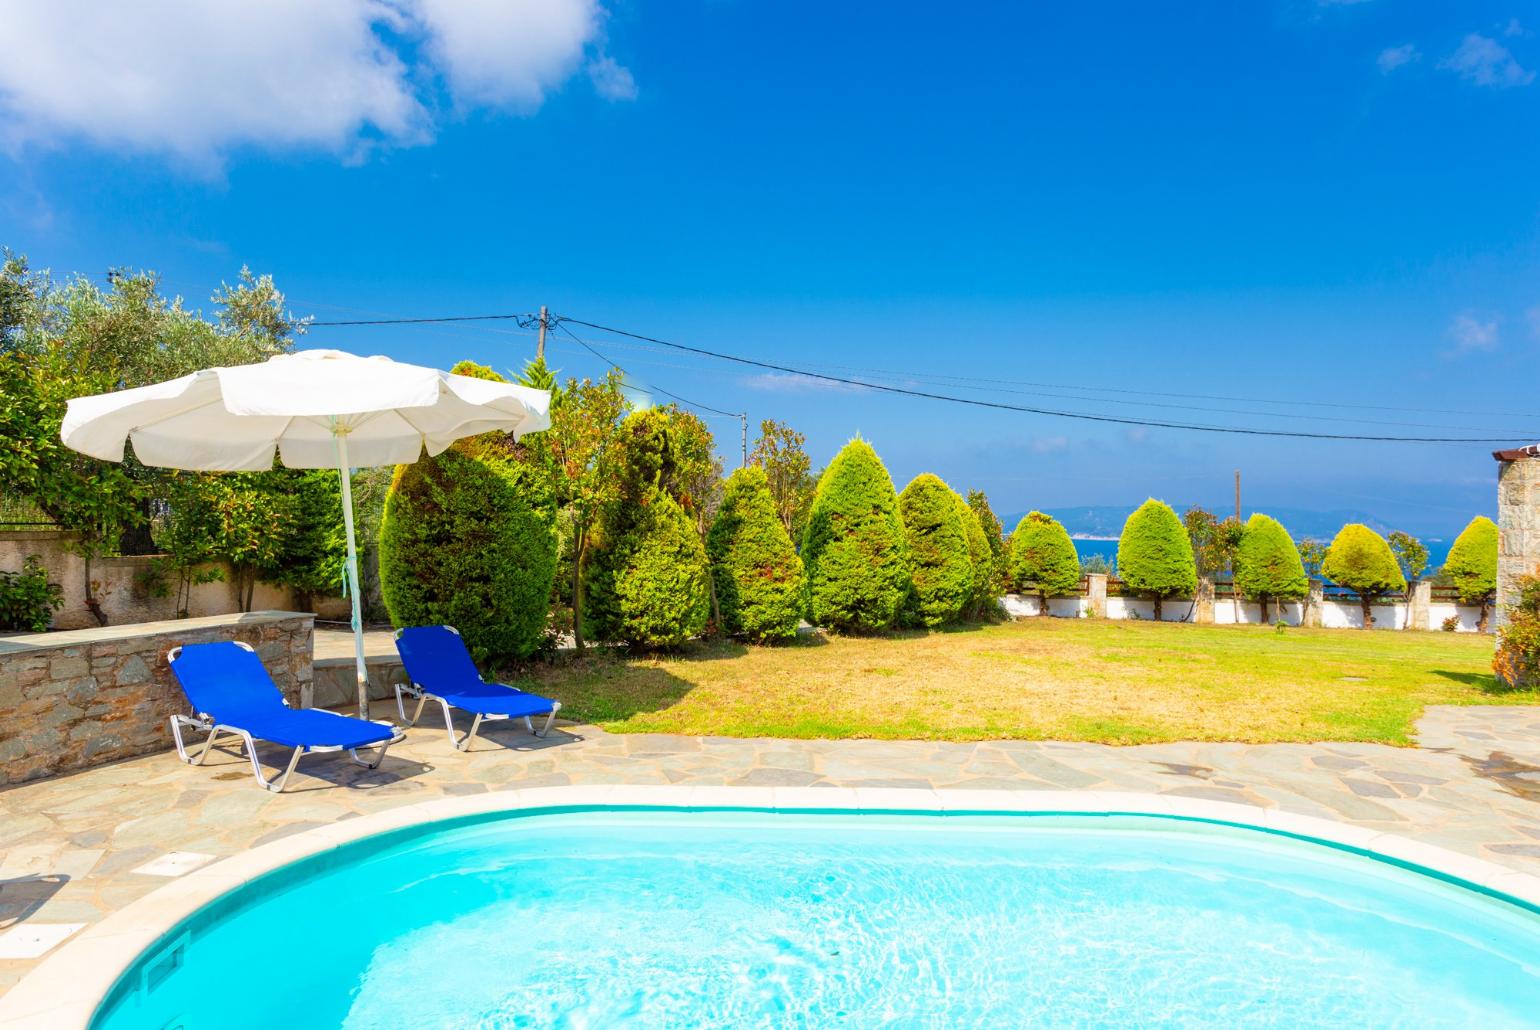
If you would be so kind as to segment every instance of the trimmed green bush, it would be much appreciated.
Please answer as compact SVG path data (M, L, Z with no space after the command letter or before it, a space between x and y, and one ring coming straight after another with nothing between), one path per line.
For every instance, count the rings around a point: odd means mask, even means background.
M553 506L539 476L516 459L516 449L499 433L458 442L440 455L398 467L386 498L380 529L378 552L381 593L392 623L398 627L443 623L457 627L477 661L527 657L542 644L556 562Z
M1048 616L1048 599L1076 592L1079 586L1081 570L1078 554L1068 533L1057 520L1044 513L1032 511L1021 519L1011 537L1009 557L1012 590L1033 589L1039 598L1041 616Z
M63 605L63 590L58 584L50 582L38 556L29 554L24 560L22 569L16 572L0 571L0 630L39 633L46 631L51 623L54 611Z
M973 594L973 568L966 530L952 490L937 476L926 472L915 478L898 497L911 564L910 590L904 604L903 620L906 624L931 628L950 623L960 617Z
M726 482L722 502L708 533L706 546L714 579L723 631L760 643L794 637L800 620L803 589L803 566L776 508L765 471L757 465L735 470Z
M591 638L621 641L637 647L676 647L704 631L711 614L709 572L705 549L696 528L677 501L659 489L636 505L623 526L608 524L586 580L585 631Z
M1260 602L1262 624L1269 622L1269 602L1302 599L1308 595L1309 585L1298 550L1285 528L1272 517L1255 512L1247 522L1233 561L1235 587L1243 596Z
M953 492L959 514L963 522L969 553L972 576L972 590L964 611L965 616L976 618L989 614L996 601L995 582L996 578L995 558L977 512L959 495Z
M1161 618L1162 602L1167 597L1191 596L1196 587L1196 566L1191 543L1183 523L1170 506L1154 499L1149 499L1126 520L1120 539L1117 554L1118 576L1131 591L1151 597L1154 603L1154 616L1157 621Z
M1387 541L1367 526L1360 524L1348 524L1341 529L1329 547L1321 569L1322 575L1334 583L1355 591L1360 597L1364 629L1372 629L1372 605L1379 596L1391 592L1403 592L1406 588L1405 578Z
M1462 603L1481 605L1479 628L1485 632L1491 602L1496 590L1499 536L1498 526L1489 517L1477 516L1465 527L1453 543L1443 570L1454 584Z
M871 632L892 626L910 587L910 564L897 498L889 474L871 446L858 438L845 446L821 476L808 521L801 552L806 571L808 619L817 625L837 631Z

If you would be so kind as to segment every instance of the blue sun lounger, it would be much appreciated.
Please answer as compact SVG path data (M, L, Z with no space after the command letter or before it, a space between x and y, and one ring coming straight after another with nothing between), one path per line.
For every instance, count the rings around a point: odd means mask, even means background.
M243 741L255 776L264 789L281 792L301 755L310 752L348 751L353 760L371 769L378 768L390 745L403 738L394 727L317 709L291 709L253 649L243 642L211 642L174 647L168 654L168 662L194 714L171 716L171 727L178 755L184 762L201 765L223 732ZM295 749L284 771L270 780L264 777L255 746L255 739ZM183 729L210 734L195 758L190 755L183 739ZM358 748L380 748L372 763L358 756Z
M559 702L503 685L484 681L457 630L449 626L421 626L398 630L394 637L410 684L396 686L396 697L401 719L414 726L427 700L435 700L442 708L450 741L459 750L467 750L483 721L522 718L528 730L540 738L546 735L560 706ZM474 716L472 725L463 739L457 740L451 718L451 708L458 708ZM408 721L404 707L403 695L418 698L415 714ZM542 730L535 732L531 716L547 716Z

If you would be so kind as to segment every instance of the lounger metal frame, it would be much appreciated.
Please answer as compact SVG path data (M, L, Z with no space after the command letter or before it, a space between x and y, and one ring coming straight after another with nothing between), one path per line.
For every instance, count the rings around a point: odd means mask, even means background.
M443 712L447 733L451 743L457 750L467 751L482 722L502 721L512 718L522 718L528 731L538 738L544 738L548 733L561 706L560 702L554 701L541 730L536 731L529 716L518 717L501 714L475 714L470 728L463 738L457 738L452 722L451 711L453 707L445 698L429 691L409 678L407 683L397 682L394 686L398 712L402 721L409 727L415 726L428 700L437 701ZM408 718L405 711L404 700L406 696L417 698L417 704L413 716ZM458 637L459 632L454 626L444 626ZM399 639L402 630L397 629L394 636Z
M202 765L215 746L242 741L254 775L261 787L275 793L283 791L302 754L335 752L347 750L352 760L372 771L380 766L390 746L404 739L400 730L378 746L378 753L372 762L358 755L359 748L345 748L341 745L297 746L283 771L270 779L264 776L252 733L244 729L218 723L205 713L195 711L190 715L173 714L169 719L178 757L187 764ZM208 737L193 756L183 739L183 728L196 732L208 732ZM175 647L167 653L168 662L176 659L183 648ZM245 642L235 641L237 646L254 653L254 648ZM223 740L218 739L221 733L230 734Z

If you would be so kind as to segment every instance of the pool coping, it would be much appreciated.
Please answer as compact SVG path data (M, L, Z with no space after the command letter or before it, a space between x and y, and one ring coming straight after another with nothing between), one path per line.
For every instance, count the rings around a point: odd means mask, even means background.
M274 869L381 834L431 822L500 813L591 808L614 809L735 810L798 813L837 812L1161 817L1226 825L1284 835L1369 856L1540 909L1540 877L1398 835L1271 808L1188 797L1130 792L876 788L598 785L515 789L421 802L305 831L202 867L126 905L57 948L0 999L0 1030L47 1027L53 1030L84 1030L125 970L171 928L206 905Z

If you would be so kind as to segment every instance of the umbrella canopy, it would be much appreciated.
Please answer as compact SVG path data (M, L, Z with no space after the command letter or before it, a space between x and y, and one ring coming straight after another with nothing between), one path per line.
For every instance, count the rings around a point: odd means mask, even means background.
M498 429L521 435L548 428L549 392L521 386L457 375L376 356L365 358L333 350L312 350L277 356L259 364L208 369L159 384L70 400L60 436L68 447L102 460L123 461L125 442L131 439L137 459L148 465L207 471L263 471L271 469L275 455L291 468L338 468L335 438L346 435L351 467L411 463L425 451L434 456L460 438Z
M447 373L378 356L365 358L333 350L312 350L277 356L261 363L203 370L164 383L70 400L60 433L64 444L99 460L123 461L127 441L143 464L202 471L270 471L275 457L290 468L339 468L347 543L347 583L351 597L360 712L366 718L368 704L349 468L414 462L425 452L436 456L459 438L502 430L518 436L550 427L548 391Z

